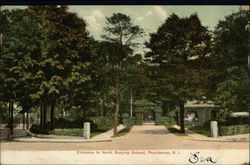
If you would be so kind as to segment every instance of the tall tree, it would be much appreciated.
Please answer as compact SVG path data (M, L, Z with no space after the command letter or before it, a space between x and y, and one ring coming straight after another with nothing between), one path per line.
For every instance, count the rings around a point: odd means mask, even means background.
M239 10L241 11L226 16L224 20L219 21L219 22L215 29L214 34L214 51L212 55L214 63L214 67L219 74L218 78L216 80L217 86L217 90L214 99L217 104L221 106L226 112L231 111L249 111L250 107L249 103L250 103L250 87L250 68L246 65L248 65L248 60L247 62L249 47L249 40L248 36L250 31L247 31L246 26L248 23L249 11Z
M195 13L189 17L181 18L174 14L172 14L159 28L157 32L152 34L150 40L146 45L150 50L146 56L149 60L152 67L151 74L153 82L153 87L156 94L166 101L170 100L178 105L179 105L180 119L180 124L181 132L185 132L184 119L184 104L187 100L200 99L207 94L206 93L204 82L208 81L207 73L210 73L210 55L211 37L206 27L202 26L198 17Z
M104 29L105 33L102 37L108 41L111 42L115 43L115 48L117 49L115 53L112 58L115 63L114 67L115 75L115 94L116 106L114 116L114 134L116 134L117 130L118 116L120 108L120 85L121 71L123 67L123 63L126 58L131 54L131 46L135 46L136 44L136 39L144 34L143 30L138 26L133 24L133 23L130 17L124 14L118 13L114 13L111 17L107 18L106 19L106 26Z
M23 110L28 111L32 103L31 99L31 95L35 90L36 86L33 84L37 84L36 77L31 76L31 72L35 70L36 66L32 57L39 55L39 49L40 51L39 43L41 39L33 36L42 36L42 32L38 30L37 21L36 17L33 17L28 13L24 10L17 9L19 10L13 10L11 11L5 10L1 12L1 16L3 21L1 26L3 34L4 34L3 43L1 47L1 62L0 66L1 70L0 79L3 85L1 85L1 100L9 102L9 106L10 114L9 112L11 130L13 130L13 106L14 102L22 102Z
M54 121L53 123L55 104L61 101L68 102L68 104L78 104L82 102L80 105L84 106L87 100L85 94L87 90L86 83L90 78L88 71L91 55L89 44L90 39L86 30L86 24L84 20L80 18L74 13L70 13L67 6L31 6L27 9L35 14L44 14L41 22L48 27L44 27L46 36L46 42L44 44L45 49L39 65L39 72L42 78L41 84L37 93L39 97L43 100L43 109L45 115L46 113L46 108L49 104L51 108L50 122L53 128L54 126ZM46 115L44 118L44 125L46 122Z

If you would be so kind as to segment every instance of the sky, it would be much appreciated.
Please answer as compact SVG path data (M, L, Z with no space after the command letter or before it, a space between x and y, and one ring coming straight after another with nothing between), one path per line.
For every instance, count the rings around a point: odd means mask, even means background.
M115 5L109 6L107 5L103 6L97 5L93 6L85 5L69 5L69 11L76 13L87 22L87 29L90 33L95 39L101 39L100 37L103 33L103 27L105 27L105 21L106 17L110 17L114 13L119 13L117 12L123 13L129 15L132 19L135 25L139 25L146 32L146 36L139 41L143 44L149 38L149 34L156 32L158 28L165 20L169 16L173 13L177 14L180 17L187 17L194 13L197 13L202 23L202 25L207 26L209 30L213 30L219 21L224 19L226 15L229 15L240 10L241 6L234 6L230 5L224 6L220 5L216 6L201 5L203 6L195 5L181 5L177 6L173 5L164 5L160 6L146 5L135 5L137 6L129 5ZM5 6L4 8L10 9L17 8L26 8L21 6Z

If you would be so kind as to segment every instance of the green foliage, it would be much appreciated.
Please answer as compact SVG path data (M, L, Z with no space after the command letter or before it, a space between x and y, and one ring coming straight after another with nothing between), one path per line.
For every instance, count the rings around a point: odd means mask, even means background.
M126 125L135 125L136 121L135 123L136 119L135 121L136 118L134 117L131 117L123 119L123 124Z
M176 124L175 119L173 116L158 116L158 114L155 118L155 124L158 125L166 125L170 126L174 124Z
M175 104L179 104L180 100L195 99L193 98L200 99L209 92L207 91L212 87L209 87L210 78L212 75L212 70L210 67L211 60L208 55L211 51L211 37L207 27L202 26L198 17L195 13L189 17L181 18L172 13L158 29L156 33L151 34L150 40L146 45L150 50L146 55L149 61L152 65L149 75L151 78L152 90L158 95L160 100L174 102Z
M8 115L7 111L8 113L8 107L6 103L2 102L0 102L0 123L7 123L7 113Z
M56 135L71 136L81 136L82 138L83 134L83 129L55 129L49 132L50 135Z
M31 132L37 134L49 134L49 130L50 132L49 128L45 129L40 127L39 125L35 124L33 124L30 129Z
M135 124L138 125L142 125L143 121L143 114L141 113L136 113L135 118Z
M81 119L79 119L71 121L61 118L57 119L55 119L55 128L62 128L60 129L69 128L83 128L83 120Z
M95 121L94 121L97 126L97 129L102 131L106 131L111 129L114 125L114 119L111 117L98 117L100 118L96 118Z
M219 126L219 132L221 136L234 135L239 134L243 134L250 133L250 129L249 125L234 125L230 126Z
M243 111L250 111L249 106L250 108L250 87L249 89L250 84L250 80L248 75L246 71L247 68L234 66L227 69L227 71L225 74L226 78L222 82L218 84L215 99L216 103L220 105L224 110L228 112Z
M218 71L224 72L229 68L233 66L238 66L238 67L247 65L248 45L248 33L249 33L245 28L248 23L248 11L240 10L239 12L233 13L225 17L225 19L221 20L216 27L214 33L215 37L214 38L214 43L215 49L213 54L212 54L214 63L217 70ZM222 78L225 76L221 75L219 76Z
M247 57L249 53L248 47L248 39L249 29L248 32L245 28L248 23L248 11L240 10L240 11L229 15L225 17L225 19L219 22L214 32L215 35L214 40L215 49L212 56L214 63L214 67L219 74L216 80L217 84L217 89L214 98L215 102L222 107L225 112L245 111L249 111L250 104L250 88L249 69L247 66Z
M169 125L169 118L165 116L158 116L158 114L155 118L155 124L158 125Z
M248 117L228 117L227 119L226 117L226 122L223 123L226 125L240 125L249 124L250 120L249 121L250 118Z

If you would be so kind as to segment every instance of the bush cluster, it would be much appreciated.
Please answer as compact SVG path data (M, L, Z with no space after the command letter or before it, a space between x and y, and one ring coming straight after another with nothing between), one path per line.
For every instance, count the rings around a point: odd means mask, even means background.
M230 126L219 126L219 132L221 136L233 135L238 134L243 134L248 133L250 132L249 127L249 125L232 125Z
M143 123L143 114L141 113L136 113L135 118L135 124L138 125L142 125Z
M34 124L30 127L30 132L37 134L49 134L49 131L52 130L48 127L45 129L40 128L40 125Z
M175 118L171 116L167 117L168 116L158 116L158 114L155 118L155 121L156 125L172 125L176 123L175 120Z
M97 130L97 126L94 122L93 120L87 120L79 119L72 121L71 121L61 118L57 119L55 121L55 128L63 129L66 128L83 128L84 121L85 122L90 122L91 131L92 130L94 131Z
M100 118L96 118L94 122L95 125L96 123L97 130L102 131L106 131L112 129L114 125L114 119L111 117L98 117Z
M52 135L56 135L71 136L83 136L83 129L55 129L51 131L48 133Z
M128 118L124 118L123 121L123 125L127 125L125 126L131 125L135 125L135 117L130 117Z
M242 125L249 124L249 117L228 117L226 120L226 125Z

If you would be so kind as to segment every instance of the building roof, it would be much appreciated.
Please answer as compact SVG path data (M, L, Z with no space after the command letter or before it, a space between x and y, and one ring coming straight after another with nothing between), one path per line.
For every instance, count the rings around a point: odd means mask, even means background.
M184 107L218 107L214 105L212 101L203 102L199 102L195 100L191 101L187 101L189 102L185 103Z

